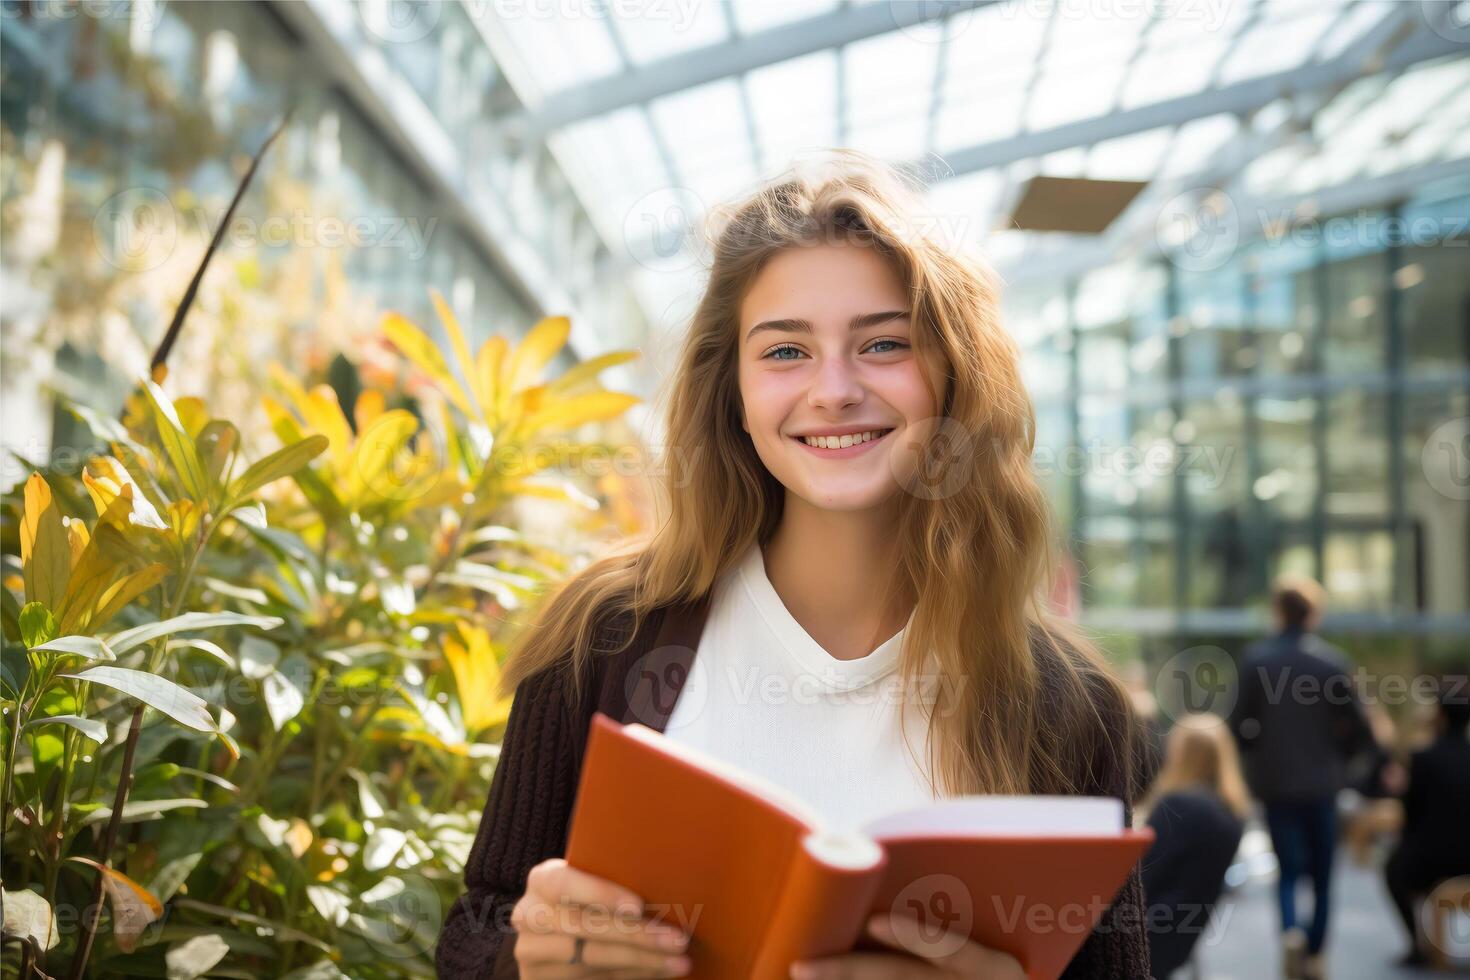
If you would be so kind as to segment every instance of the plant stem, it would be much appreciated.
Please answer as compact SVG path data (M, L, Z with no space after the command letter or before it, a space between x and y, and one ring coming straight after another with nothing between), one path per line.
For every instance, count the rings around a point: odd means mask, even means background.
M109 865L132 779L133 761L146 706L140 703L132 715L113 807L99 849L99 862L104 868ZM82 930L69 973L70 980L81 980L94 943L96 930L101 914L105 874L99 869L90 903L85 911ZM178 589L169 607L166 620L180 615L200 557L220 521L206 520L199 533L199 538L182 571ZM162 637L155 642L153 654L149 660L150 672L157 672L168 647Z
M132 766L145 706L139 705L133 712L112 812L104 833L99 851L105 866L111 854L132 778ZM73 980L81 980L94 942L103 898L105 873L99 868L90 901L84 912L84 922L69 976Z

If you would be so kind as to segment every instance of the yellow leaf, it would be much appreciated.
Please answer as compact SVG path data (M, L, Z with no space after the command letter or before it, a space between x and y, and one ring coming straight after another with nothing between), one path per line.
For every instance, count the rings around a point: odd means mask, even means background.
M636 359L640 355L635 351L614 351L578 363L548 385L548 394L564 394L583 384L594 381L601 372L614 366Z
M71 544L49 486L39 474L33 473L27 482L24 491L24 510L20 533L22 564L26 601L40 601L49 609L55 610L65 594L70 573L71 557Z
M69 535L70 551L70 565L73 570L90 539L90 535L85 524L79 520L72 520L67 527Z
M271 378L285 393L291 405L303 419L308 416L309 411L308 407L309 397L303 385L280 365L273 363L270 367ZM280 404L267 396L264 400L269 410L271 404L275 404L280 409Z
M365 431L385 410L385 399L382 390L369 388L362 391L358 397L354 407L354 422L359 433Z
M74 562L65 593L53 609L64 635L84 635L116 579L127 571L125 563L103 546L110 536L116 540L120 533L119 528L126 529L129 501L124 497L118 497L110 504Z
M98 599L96 610L76 632L90 634L103 627L120 611L145 591L160 581L168 572L167 566L156 563L137 572L127 575L107 588Z
M463 644L447 634L443 641L443 651L454 675L466 729L472 736L483 729L504 723L509 715L511 697L501 697L499 692L501 672L499 663L488 635L482 628L467 626L461 622L460 631Z
M113 502L122 496L125 488L108 476L100 475L95 477L85 468L82 475L83 481L93 502L99 517L105 513Z
M605 420L620 416L640 400L635 396L619 392L597 391L556 401L527 417L522 430L533 435L546 431L572 428L588 422Z
M348 476L348 498L360 505L371 502L371 497L386 500L402 500L411 483L405 473L392 465L418 428L418 420L406 410L394 410L381 416L359 436Z
M132 953L137 947L139 938L150 924L163 916L163 905L156 897L125 874L84 857L72 857L68 859L91 866L103 876L104 891L111 904L114 936L118 946L124 953Z
M536 383L544 369L556 356L566 344L570 330L570 321L564 316L546 317L535 325L511 355L504 369L503 387L500 393L502 404L515 392Z
M300 858L310 847L313 841L313 833L306 821L298 817L292 819L288 828L284 835L284 840L292 854L296 858Z
M305 418L307 428L326 436L329 442L329 455L337 474L345 474L352 458L353 450L353 436L351 428L339 404L335 391L330 385L323 384L315 387L308 393Z
M185 431L191 439L195 439L210 420L208 411L202 399L192 396L185 396L174 401L174 410Z
M384 315L382 326L383 333L408 359L428 375L444 395L467 417L475 414L463 391L450 373L446 363L434 343L415 325L400 314L390 312Z
M503 336L496 335L489 338L481 347L476 358L474 383L476 387L476 394L485 410L485 423L493 429L501 416L500 407L503 389L501 380L509 344Z
M432 303L449 339L461 372L483 416L485 412L486 402L481 399L476 381L476 367L464 334L457 318L454 313L437 290L431 289L430 294Z

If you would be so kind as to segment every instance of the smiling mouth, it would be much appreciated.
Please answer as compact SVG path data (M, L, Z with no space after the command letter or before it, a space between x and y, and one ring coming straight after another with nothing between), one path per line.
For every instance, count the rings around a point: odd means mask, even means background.
M860 433L838 436L799 436L794 438L811 448L831 451L861 445L879 440L894 430L891 428L881 428Z

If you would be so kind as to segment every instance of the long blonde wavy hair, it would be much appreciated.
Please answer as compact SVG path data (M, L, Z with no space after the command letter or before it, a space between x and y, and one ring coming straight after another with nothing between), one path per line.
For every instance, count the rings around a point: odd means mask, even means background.
M1178 718L1165 741L1164 761L1141 809L1151 809L1159 800L1173 792L1204 789L1214 793L1229 810L1242 820L1249 815L1249 796L1241 769L1234 738L1225 721L1216 714L1190 713Z
M911 337L948 430L965 433L966 452L943 463L965 467L959 480L946 473L943 494L900 493L894 590L917 600L904 640L899 669L914 680L931 654L945 680L933 689L927 770L937 794L1083 792L1102 739L1114 740L1112 759L1127 760L1129 710L1121 688L1091 646L1052 619L1043 602L1053 550L1048 507L1033 472L1034 413L1018 372L1018 349L1002 326L997 281L984 265L941 244L922 227L925 210L915 186L893 169L854 151L840 151L764 184L753 196L716 212L709 280L683 342L666 409L667 449L681 465L662 465L666 516L651 537L588 565L545 600L507 662L502 691L568 657L579 678L593 656L593 640L606 615L630 614L635 624L654 609L703 599L752 543L769 541L781 519L785 490L763 464L741 422L737 359L741 300L767 261L781 250L843 240L875 249L889 262L911 297Z

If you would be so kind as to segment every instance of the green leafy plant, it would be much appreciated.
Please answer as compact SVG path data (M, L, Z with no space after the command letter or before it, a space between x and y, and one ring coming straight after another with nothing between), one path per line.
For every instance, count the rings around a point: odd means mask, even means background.
M601 387L599 373L633 355L612 353L546 379L569 334L565 318L544 319L516 346L494 335L474 350L445 302L433 294L449 358L422 329L396 313L383 317L382 334L403 354L407 386L368 388L346 407L332 388L275 370L275 388L262 398L280 447L250 456L237 428L197 398L169 398L163 365L141 382L118 421L77 405L74 412L109 449L76 474L38 471L4 497L0 721L5 969L23 976L426 976L442 912L457 892L510 707L497 691L501 662L518 616L576 557L515 527L521 502L559 499L591 535L605 518L584 480L557 464L576 457L585 425L618 418L636 399Z

